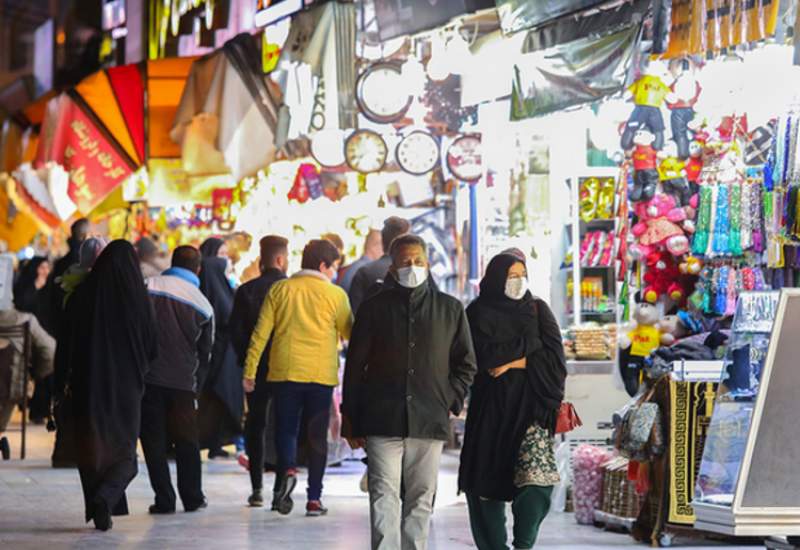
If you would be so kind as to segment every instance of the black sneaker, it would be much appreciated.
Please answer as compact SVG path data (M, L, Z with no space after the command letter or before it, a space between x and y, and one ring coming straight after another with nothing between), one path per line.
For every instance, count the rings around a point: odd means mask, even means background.
M294 504L291 495L297 484L297 480L296 476L292 474L287 476L279 491L273 500L273 510L277 511L282 515L288 515L291 513Z
M11 453L9 441L5 436L0 439L0 454L4 461L10 460Z
M264 501L261 489L256 489L248 499L248 503L250 507L259 507L259 508L264 506Z
M149 514L154 515L167 515L176 513L174 508L163 508L153 503L148 510Z
M189 513L204 509L208 507L208 500L204 497L201 502L197 505L196 506L184 507L185 512Z

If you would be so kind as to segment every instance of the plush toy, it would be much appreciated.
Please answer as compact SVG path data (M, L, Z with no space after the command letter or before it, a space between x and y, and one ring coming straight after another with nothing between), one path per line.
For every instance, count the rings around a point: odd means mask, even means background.
M659 175L663 190L674 198L679 206L684 207L689 206L693 193L688 180L684 162L677 157L677 149L674 144L669 144L664 150L665 154L659 165Z
M621 331L618 340L619 348L625 352L620 354L620 365L621 373L627 392L633 396L637 392L642 369L646 358L656 349L662 345L662 335L658 327L659 311L656 305L641 300L641 296L638 292L635 299L636 306L632 314L633 322Z
M690 255L685 257L683 261L679 265L679 270L681 274L687 275L698 276L702 269L702 261L698 258L694 256Z
M634 137L637 131L646 127L655 137L653 147L659 151L663 146L664 140L664 123L660 108L666 98L671 91L662 78L666 78L667 74L661 62L653 61L649 65L645 73L629 87L628 91L635 105L634 109L627 122L621 138L621 149L628 150L634 145Z
M667 105L671 113L671 126L673 139L677 147L678 158L685 160L690 156L689 126L695 115L694 107L698 100L702 89L697 79L696 65L689 57L670 60L669 71L674 80L670 88L671 92L666 97Z
M658 328L661 333L661 340L663 345L671 346L678 341L688 336L702 332L702 325L687 311L682 310L673 315L665 315L657 324Z
M657 152L653 145L655 137L651 132L643 128L636 132L634 139L635 146L632 152L632 162L634 171L632 188L629 193L630 202L649 201L656 194L659 178L657 167Z
M649 201L637 203L634 209L638 221L632 228L631 232L635 238L635 242L631 247L631 254L636 259L645 258L652 252L663 246L674 256L681 256L689 250L689 242L684 230L678 224L686 221L686 212L676 204L674 198L668 195L658 194Z
M697 138L689 144L690 155L685 165L686 177L694 195L699 191L699 184L700 176L702 172L704 164L704 143Z
M686 296L685 292L679 281L680 270L676 261L669 253L662 251L653 251L646 257L645 262L646 269L643 280L646 285L642 293L644 301L655 304L663 295L676 302L681 302Z

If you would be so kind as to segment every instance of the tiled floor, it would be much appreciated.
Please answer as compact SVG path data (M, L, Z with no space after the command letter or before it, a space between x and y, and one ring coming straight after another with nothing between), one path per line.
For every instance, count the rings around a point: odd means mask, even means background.
M132 516L115 519L114 529L108 533L99 533L83 522L83 506L77 471L50 469L48 458L52 438L40 427L33 427L28 461L0 462L0 549L115 548L159 549L206 548L230 550L244 548L347 550L368 548L369 534L367 497L358 491L358 484L363 466L358 462L346 462L343 467L330 469L326 477L325 500L331 514L323 518L305 518L301 512L305 502L298 502L293 516L282 517L263 509L250 509L244 505L249 489L249 481L243 470L233 461L205 463L204 468L204 486L210 502L209 509L197 513L150 517L145 509L153 501L144 466L140 463L140 473L128 491ZM456 495L455 486L457 456L447 455L443 462L429 548L433 550L474 548L469 531L466 507L463 498ZM571 515L556 513L547 519L536 548L551 549L611 549L636 546L630 537L576 525ZM13 445L17 445L18 435L10 433ZM304 500L301 492L297 501Z

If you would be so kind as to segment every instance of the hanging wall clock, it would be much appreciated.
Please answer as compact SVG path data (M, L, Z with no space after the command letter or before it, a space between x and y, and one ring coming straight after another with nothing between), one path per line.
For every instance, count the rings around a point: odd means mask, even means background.
M366 118L374 122L386 124L399 120L404 116L412 101L412 97L409 93L407 84L403 80L400 67L395 64L386 62L378 62L368 67L359 77L356 84L356 98L359 108Z
M461 181L472 183L478 181L482 177L483 173L481 154L481 138L477 135L465 135L456 139L450 146L446 156L446 160L448 168L453 174L457 178Z
M313 158L322 166L328 168L334 168L340 166L345 163L344 144L344 131L337 129L324 129L315 133L310 140L310 151Z
M349 136L345 143L345 158L347 163L350 168L358 172L366 174L380 171L385 166L388 154L388 148L385 141L380 134L371 130L358 130Z
M439 161L439 146L436 138L428 132L423 130L414 130L403 138L398 145L396 151L396 159L401 169L410 174L415 175L424 175L436 168Z

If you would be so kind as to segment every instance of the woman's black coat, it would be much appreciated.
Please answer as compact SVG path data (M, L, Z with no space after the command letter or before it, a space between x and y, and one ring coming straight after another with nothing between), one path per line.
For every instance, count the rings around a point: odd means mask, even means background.
M466 309L478 363L478 371L471 392L459 476L459 490L485 498L508 501L513 499L515 492L513 478L521 441L528 428L535 423L553 432L558 410L563 399L566 366L559 326L547 304L529 293L520 301L508 299L503 293L508 269L520 260L510 255L499 255L493 259L481 284L481 296ZM487 371L524 357L528 363L525 369L511 369L498 378L492 378Z

